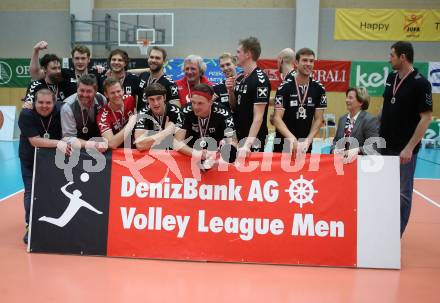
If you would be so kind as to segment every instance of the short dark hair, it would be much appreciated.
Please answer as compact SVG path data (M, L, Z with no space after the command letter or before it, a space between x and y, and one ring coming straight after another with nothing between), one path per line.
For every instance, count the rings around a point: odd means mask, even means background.
M97 88L97 79L95 75L93 74L85 74L78 79L78 83L81 83L85 85L94 86L96 90Z
M201 83L199 84L198 84L193 87L193 91L197 91L205 93L207 93L212 97L214 93L214 92L213 88L209 85L205 83Z
M154 46L150 48L148 52L148 58L150 55L152 50L160 51L162 54L164 62L165 61L167 57L167 53L165 49L161 47L157 46Z
M362 104L361 107L362 110L366 110L369 108L370 98L370 97L366 88L364 87L349 87L346 92L346 96L348 96L349 92L354 91L355 93L355 98Z
M72 48L71 52L71 56L73 57L75 52L78 52L82 54L86 53L88 58L89 57L90 59L91 54L90 50L87 46L83 45L76 45Z
M111 58L115 55L120 55L123 59L125 63L125 70L128 70L129 61L129 57L127 53L123 50L119 49L115 49L111 51L108 57L108 61L107 61L109 68L110 66Z
M40 60L40 66L46 69L49 63L55 61L61 64L61 60L57 55L53 54L45 54Z
M243 39L239 41L239 45L241 45L244 51L247 52L247 51L251 52L253 61L257 61L259 59L261 52L261 45L259 41L256 37L248 37L250 38Z
M144 89L144 96L147 98L151 96L155 96L160 95L166 96L167 91L166 90L166 89L162 84L158 83L153 83L149 85Z
M105 79L103 83L103 88L105 93L107 91L108 87L110 87L118 83L120 84L120 81L118 79L111 77L109 77ZM121 87L122 89L122 86Z
M400 57L400 55L404 54L406 58L409 63L413 63L414 59L414 50L412 44L409 42L402 41L398 41L391 46L391 49L394 49L396 54L396 55Z
M315 54L313 50L309 48L301 48L301 49L297 51L296 56L296 60L299 61L301 56L304 55L313 55L315 58Z
M49 89L45 88L38 90L35 95L35 100L36 102L38 100L38 96L41 95L50 95L53 102L54 104L56 101L56 97L54 93Z

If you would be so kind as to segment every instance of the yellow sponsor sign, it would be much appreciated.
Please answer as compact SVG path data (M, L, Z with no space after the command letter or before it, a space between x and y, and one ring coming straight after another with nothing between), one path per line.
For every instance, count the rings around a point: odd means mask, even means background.
M395 41L399 40L410 41L440 41L440 10L402 10L380 9L336 9L336 13L334 35L335 40L382 40Z

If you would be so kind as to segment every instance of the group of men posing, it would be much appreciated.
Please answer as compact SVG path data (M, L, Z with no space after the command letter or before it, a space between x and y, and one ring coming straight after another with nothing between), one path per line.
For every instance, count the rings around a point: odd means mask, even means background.
M268 76L256 65L262 50L257 38L251 37L239 41L236 56L226 53L220 56L219 61L225 80L218 84L211 84L204 74L207 67L200 56L191 55L184 59L184 77L175 82L163 72L163 68L167 55L165 49L155 46L150 49L147 57L149 70L128 70L129 57L125 51L118 49L111 51L108 59L109 71L89 69L90 51L86 46L75 46L72 51L73 70L61 68L61 60L54 54L46 54L39 60L39 52L48 46L43 40L35 45L30 68L33 80L25 96L25 105L19 119L21 134L19 151L25 190L26 223L29 217L34 147L57 147L67 154L71 153L72 147L95 148L102 152L109 148L134 147L141 151L153 148L172 148L188 156L197 155L202 161L215 158L218 150L223 144L230 144L238 148L238 157L244 157L251 152L263 151L268 134L267 115L271 87ZM275 111L271 119L276 129L273 152L288 152L303 154L311 151L313 139L321 127L327 100L324 87L312 78L315 56L311 49L303 48L294 53L293 49L284 49L278 56L278 64L283 80L275 95ZM392 46L391 62L397 73L391 74L387 80L381 132L388 144L383 153L400 155L404 165L413 160L424 131L428 112L432 112L432 99L428 88L419 73L412 68L412 55L408 53L408 43L399 42ZM242 73L236 74L236 65L243 69ZM404 131L406 135L403 140L399 134Z

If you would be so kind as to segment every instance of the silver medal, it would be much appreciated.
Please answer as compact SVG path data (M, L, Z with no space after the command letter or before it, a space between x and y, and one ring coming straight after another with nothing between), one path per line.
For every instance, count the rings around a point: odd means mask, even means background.
M43 136L43 138L48 139L50 138L50 134L47 132L45 132Z
M86 134L88 133L88 129L85 125L82 129L82 131L85 135Z
M301 115L305 113L305 108L301 106L301 108L300 106L298 110Z
M395 96L394 98L393 96L391 99L391 104L395 104L396 100Z
M204 140L201 140L200 142L200 146L203 148L205 148L207 144L208 143Z

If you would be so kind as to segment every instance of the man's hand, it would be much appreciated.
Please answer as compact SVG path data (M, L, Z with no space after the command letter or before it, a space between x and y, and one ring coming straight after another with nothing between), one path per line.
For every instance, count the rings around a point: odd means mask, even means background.
M297 143L297 145L296 152L302 154L308 153L307 152L309 148L310 144L310 143L308 139L304 139L306 140Z
M72 148L70 143L62 140L59 140L57 144L57 149L58 149L64 153L66 155L70 156L72 153Z
M39 41L33 48L34 50L39 51L43 50L48 48L48 43L45 41Z
M406 164L410 162L413 155L411 150L407 147L406 147L401 151L400 156L400 163L402 164Z
M31 101L25 101L23 104L22 108L24 109L28 109L32 110L33 108L33 102Z
M234 90L235 82L235 78L233 77L228 77L227 79L226 77L225 84L226 87L228 92L229 92Z

